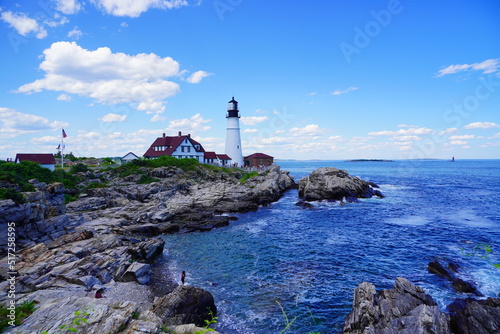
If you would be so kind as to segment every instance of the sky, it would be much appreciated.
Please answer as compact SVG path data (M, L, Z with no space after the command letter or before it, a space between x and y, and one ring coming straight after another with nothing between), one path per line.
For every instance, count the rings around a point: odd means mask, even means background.
M386 0L331 1L251 0L48 0L30 1L0 0L0 159L14 158L17 153L56 153L63 127L66 133L65 152L81 157L121 157L130 152L142 156L154 140L162 135L190 134L209 151L224 153L227 103L233 96L239 103L243 155L262 152L280 159L452 159L500 159L500 2L493 0L476 1Z

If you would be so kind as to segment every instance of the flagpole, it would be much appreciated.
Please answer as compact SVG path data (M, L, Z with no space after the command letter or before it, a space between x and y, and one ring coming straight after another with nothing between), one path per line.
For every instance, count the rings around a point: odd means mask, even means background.
M63 156L64 148L64 130L62 127L61 140L61 168L64 168Z

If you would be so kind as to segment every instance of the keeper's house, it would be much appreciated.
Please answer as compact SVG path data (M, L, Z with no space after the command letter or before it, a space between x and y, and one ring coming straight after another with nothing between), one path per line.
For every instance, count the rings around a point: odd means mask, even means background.
M231 163L231 159L225 155L216 154L215 152L206 152L201 144L195 140L191 138L190 134L184 135L179 131L177 136L167 136L163 133L162 137L157 138L143 156L146 158L157 158L163 156L170 156L178 158L192 158L196 159L201 163L227 166Z
M31 161L37 163L39 163L41 167L44 167L49 169L54 172L55 168L56 161L53 155L53 154L36 153L24 154L18 154L20 153L16 154L15 163L19 163L23 161Z
M272 165L274 161L274 157L267 155L263 153L254 153L254 154L244 157L244 166L247 167L263 167L270 166Z

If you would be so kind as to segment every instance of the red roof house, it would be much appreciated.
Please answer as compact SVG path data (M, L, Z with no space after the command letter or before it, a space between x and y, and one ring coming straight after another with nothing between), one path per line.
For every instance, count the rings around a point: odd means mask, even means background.
M202 163L204 162L204 149L200 143L191 138L190 134L184 136L179 130L178 136L165 136L165 132L162 137L157 138L151 145L149 149L142 155L147 158L157 158L163 156L173 156L177 158L195 158Z
M47 168L53 171L55 168L56 161L53 155L54 154L34 153L31 153L27 154L17 154L15 159L15 163L19 163L23 161L30 161L38 163L43 167Z

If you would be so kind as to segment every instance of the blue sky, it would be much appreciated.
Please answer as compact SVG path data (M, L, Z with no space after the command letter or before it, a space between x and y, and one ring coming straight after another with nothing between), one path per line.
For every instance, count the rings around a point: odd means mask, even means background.
M13 158L16 153L56 152L63 126L67 134L65 150L79 156L122 156L131 151L141 156L153 141L164 132L170 135L189 133L209 150L224 153L227 103L233 95L240 105L243 153L264 152L280 159L427 158L500 158L500 3L496 1L343 1L155 0L62 0L12 1L0 0L0 74L0 159Z

